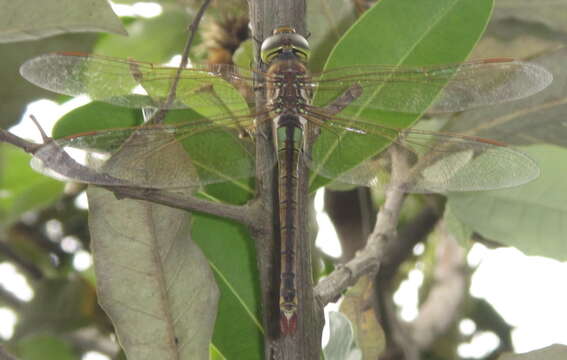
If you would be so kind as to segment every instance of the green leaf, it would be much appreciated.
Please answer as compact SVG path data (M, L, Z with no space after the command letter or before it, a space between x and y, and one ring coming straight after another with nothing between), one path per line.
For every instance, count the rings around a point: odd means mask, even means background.
M56 139L76 134L94 131L116 128L123 128L140 125L144 122L141 110L122 107L100 102L92 102L75 109L64 115L55 125L52 132L52 137Z
M73 350L70 344L54 336L45 334L46 335L38 335L24 339L16 345L19 358L23 360L72 360L77 359L77 355Z
M565 189L565 182L567 150L549 145L540 145L523 148L523 150L535 160L541 169L541 176L534 181L523 186L510 189L488 191L484 192L452 193L448 194L448 204L458 219L476 232L487 238L509 246L513 246L529 255L538 255L550 257L563 261L567 260L567 245L565 238L564 224L567 218L567 193Z
M226 360L226 359L214 345L211 345L210 350L210 359L208 360Z
M33 40L64 33L77 32L112 32L126 36L120 20L113 12L108 2L104 0L44 0L40 1L28 0L13 1L7 0L0 0L0 42L9 42Z
M130 36L126 37L108 34L99 41L93 50L95 54L124 58L131 58L158 63L163 63L169 61L173 56L182 52L185 40L187 36L187 28L191 21L191 17L187 13L181 6L169 6L163 13L158 16L150 18L138 18L126 27Z
M219 302L219 309L212 342L217 350L227 359L263 359L263 334L260 301L259 279L253 241L243 226L210 216L194 214L194 218L192 234L193 238L204 252L214 272L221 294ZM228 185L222 186L228 191ZM239 191L233 187L232 191Z
M325 360L357 360L362 359L362 355L360 349L356 348L354 341L355 341L353 329L348 319L342 314L338 312L329 312L330 330L330 336L328 344L325 347L323 351Z
M234 64L243 68L249 68L253 61L253 45L252 40L248 39L241 43L237 50L234 52L233 59Z
M219 126L213 121L208 121L199 114L191 110L177 110L169 111L164 119L165 125L151 125L146 132L142 131L136 132L134 125L139 125L142 121L141 111L97 102L76 109L64 116L55 126L54 137L59 138L76 135L62 140L65 145L75 148L101 152L106 155L120 152L122 144L133 134L139 134L138 141L145 141L145 146L136 148L139 155L159 154L168 144L160 141L159 133L173 134L177 140L186 149L188 157L197 171L196 173L183 175L184 185L194 186L214 182L225 182L234 184L249 194L253 194L253 186L250 182L255 170L255 162L254 143L248 138L241 139L239 131L233 127L229 118L224 121L225 127ZM124 170L120 174L120 178L142 186L155 187L169 187L164 183L150 183L135 174L143 170L138 164L126 164L130 172ZM58 174L79 181L90 181L90 177L84 178L71 172ZM161 181L169 179L165 177Z
M346 33L332 51L324 69L331 69L341 66L349 66L379 64L404 65L425 65L460 62L466 59L485 28L492 8L492 0L469 1L465 0L428 0L416 2L411 0L382 0L368 11ZM329 169L341 169L332 172L341 173L383 150L392 142L386 136L383 141L377 142L375 138L364 141L361 136L347 135L343 132L323 130L314 145L312 151L312 156L315 161ZM365 109L356 113L347 107L340 115L344 117L365 119L387 127L406 128L413 125L419 119L419 114L405 114ZM314 103L319 105L326 104L348 88L337 88L336 94L323 94L319 92L315 93ZM388 93L389 84L385 84L373 97L383 96ZM325 180L318 179L314 184L312 179L311 189L323 184ZM431 92L429 99L433 101L437 93Z
M560 344L555 344L545 348L521 354L504 354L497 359L499 360L564 360L567 356L567 346Z
M355 5L354 1L330 0L307 1L307 17L309 20L309 27L310 35L308 39L311 50L311 54L309 60L309 66L311 71L319 71L323 68L324 63L333 47L344 33L356 20Z
M28 211L38 209L49 205L59 198L63 190L64 184L39 174L31 169L29 165L30 160L30 156L21 150L6 144L0 144L0 225L5 225L19 218L19 216Z

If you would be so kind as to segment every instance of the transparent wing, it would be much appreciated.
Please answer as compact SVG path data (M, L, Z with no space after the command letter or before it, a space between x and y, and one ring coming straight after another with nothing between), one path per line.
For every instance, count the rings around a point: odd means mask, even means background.
M305 83L315 91L315 104L321 106L329 103L354 84L362 88L362 94L348 106L352 109L366 108L409 113L423 113L431 103L430 112L451 112L523 98L540 91L551 83L553 75L539 65L503 58L501 59L485 59L458 64L423 67L413 67L378 65L366 65L333 69L314 76Z
M222 182L243 183L239 180L252 177L256 173L255 150L253 139L243 138L240 129L251 125L251 120L248 116L237 119L231 118L211 120L197 120L175 124L149 125L137 127L107 130L80 134L56 140L45 145L33 155L32 165L36 170L56 178L103 185L119 185L149 188L197 188L203 185ZM259 170L260 173L274 166L274 159L270 158ZM172 169L171 162L177 165L175 173L163 174L162 169Z
M207 117L222 106L228 106L232 112L246 109L248 100L252 99L251 89L252 79L250 72L230 65L221 65L199 66L181 70L175 98L169 103L167 98L178 69L174 67L161 67L151 63L77 53L54 53L40 56L29 60L21 66L20 72L24 78L36 85L51 91L72 96L87 94L91 99L131 108L152 107L174 109L191 107Z
M477 191L512 187L526 183L539 176L539 168L533 160L523 153L501 143L481 138L429 132L412 129L406 130L385 127L368 122L334 118L324 125L326 129L317 139L306 161L314 173L341 182L366 186L377 185L387 186L392 166L387 148L394 143L407 159L410 169L403 177L398 185L406 192L416 192L420 193L462 191ZM373 157L364 159L359 157L369 153L369 149L378 149Z

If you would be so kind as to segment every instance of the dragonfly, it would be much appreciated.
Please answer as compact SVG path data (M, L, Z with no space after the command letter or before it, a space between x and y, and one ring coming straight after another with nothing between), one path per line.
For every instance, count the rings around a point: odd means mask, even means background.
M310 73L307 66L310 50L307 40L290 27L279 27L261 45L261 57L268 70L245 69L230 65L197 65L180 70L150 63L77 53L48 54L27 61L21 68L21 74L30 82L52 91L73 96L87 94L91 99L130 108L167 110L192 109L199 115L189 120L150 122L134 127L109 129L76 134L47 143L36 153L32 164L36 169L54 177L103 185L124 185L158 189L197 188L214 183L237 182L277 167L281 252L279 308L281 333L287 336L295 333L297 326L298 295L295 281L297 246L298 198L298 168L304 163L310 170L312 183L320 177L363 186L380 183L393 166L385 151L394 146L404 153L413 171L397 185L405 192L442 192L498 189L523 184L539 176L537 164L523 153L497 141L470 136L432 132L379 121L380 114L402 113L421 114L427 109L432 112L455 112L522 98L544 89L552 80L552 74L538 65L506 58L476 60L457 64L418 67L386 65L368 65L337 68L318 73ZM158 158L181 143L196 172L157 179L143 159ZM254 140L260 136L273 136L274 150L262 163L255 163ZM107 166L126 147L138 156L131 161L122 161L120 170ZM72 166L65 166L67 156L81 162L89 172L74 171ZM256 91L262 91L267 101L264 107L254 107ZM271 123L271 134L263 134L258 128L267 121ZM174 81L178 84L173 97L171 90ZM229 144L225 149L218 143ZM377 114L378 121L370 119Z

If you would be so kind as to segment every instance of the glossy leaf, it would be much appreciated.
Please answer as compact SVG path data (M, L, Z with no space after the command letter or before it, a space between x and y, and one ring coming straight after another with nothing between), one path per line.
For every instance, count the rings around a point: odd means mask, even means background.
M351 27L334 48L324 68L332 69L338 66L382 64L403 65L423 65L461 62L466 58L484 30L492 7L492 1L441 0L416 1L383 0L368 11ZM355 151L336 152L338 140L349 142L345 133L333 131L321 134L319 144L313 147L313 157L323 162L328 167L348 165L352 167L387 147L393 140L385 137L381 143L375 140L365 143L359 143ZM340 116L373 120L388 127L403 128L411 126L418 118L420 114L396 114L382 111L358 109L355 113L346 108ZM377 97L388 92L388 83L372 94ZM322 100L316 92L314 101L317 105L333 97L328 95ZM437 93L433 88L429 95L431 103ZM338 88L335 97L348 88ZM349 147L341 145L341 149Z
M143 122L142 112L139 110L116 106L100 102L91 102L72 111L66 114L58 120L52 131L52 137L55 139L61 138L75 134L114 128L122 128L141 125Z
M260 303L259 279L255 256L253 241L242 226L210 216L194 214L192 236L204 253L212 267L221 295L219 301L219 309L212 342L216 349L227 359L263 359L263 333ZM226 200L238 200L228 194L229 191L247 195L241 190L227 184L215 185L216 195Z

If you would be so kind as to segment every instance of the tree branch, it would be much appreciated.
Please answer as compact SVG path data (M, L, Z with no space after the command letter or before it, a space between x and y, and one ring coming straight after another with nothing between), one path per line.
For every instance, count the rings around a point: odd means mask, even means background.
M196 211L227 218L244 224L248 226L258 226L255 215L258 211L252 206L241 206L219 203L215 203L192 196L182 196L174 192L130 186L122 184L113 186L109 185L101 185L101 187L113 192L119 197L125 197L134 199L150 201L175 208L191 211ZM23 139L4 130L0 129L0 142L5 142L16 146L29 153L33 154L47 144L35 144ZM94 171L75 162L69 157L65 165L70 166L79 172L85 170Z
M357 253L355 257L344 265L340 266L327 277L319 282L315 288L316 296L323 305L336 300L346 288L352 285L363 275L376 273L384 256L386 244L395 236L400 211L405 197L405 192L401 191L407 170L407 163L400 151L393 147L391 151L393 167L392 177L392 181L386 192L386 196L385 201L378 213L376 223L373 232L370 236L364 249Z
M255 227L257 226L255 215L258 211L255 206L245 205L234 205L221 203L217 203L191 196L183 196L175 192L143 188L112 186L101 186L115 193L115 196L148 201L184 210L201 212L233 220L248 226Z
M443 234L439 245L437 249L434 274L434 283L425 301L420 307L418 316L410 325L411 336L420 349L427 349L438 337L443 335L455 321L465 296L467 285L465 273L465 252L448 232L443 229Z
M38 144L32 143L12 134L4 129L0 129L0 142L8 143L20 148L26 152L33 154L42 145Z

